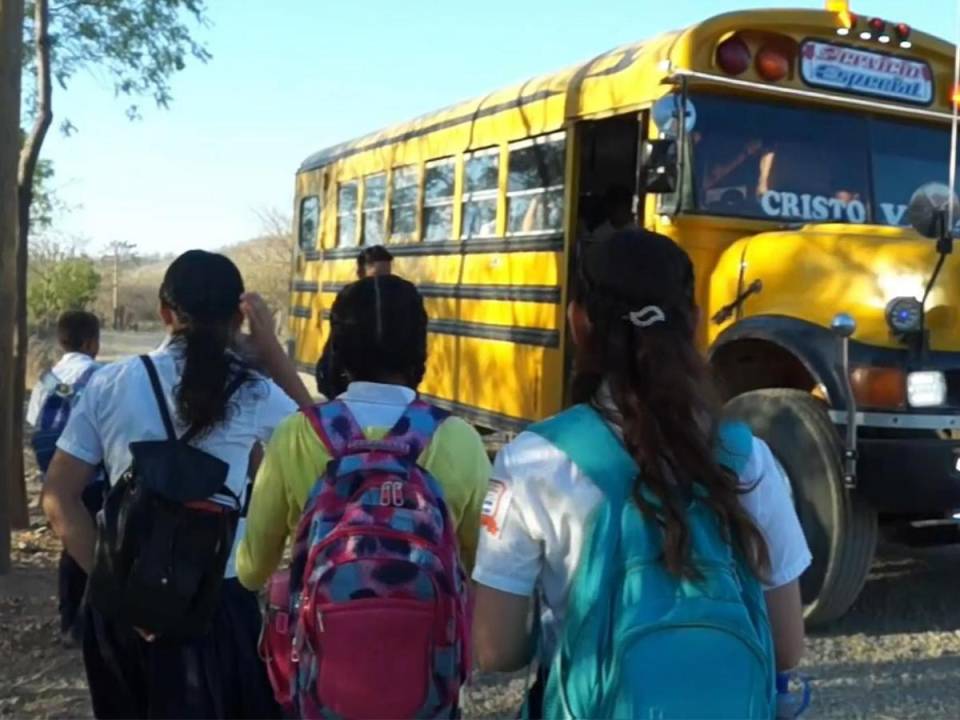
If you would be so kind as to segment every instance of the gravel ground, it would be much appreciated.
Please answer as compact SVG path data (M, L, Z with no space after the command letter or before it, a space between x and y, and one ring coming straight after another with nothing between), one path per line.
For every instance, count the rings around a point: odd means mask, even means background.
M916 718L960 718L960 598L957 577L960 566L960 545L918 550L891 544L880 548L879 558L858 602L844 620L810 637L803 669L814 681L814 706L805 718ZM29 489L34 500L32 529L14 534L14 573L0 579L0 718L91 717L79 651L60 646L56 616L56 560L59 547L41 520L36 503L38 487L34 480ZM520 703L526 678L486 676L478 678L469 692L468 717L479 718L513 717ZM158 338L111 337L104 347L106 356L142 352L143 341L152 346Z

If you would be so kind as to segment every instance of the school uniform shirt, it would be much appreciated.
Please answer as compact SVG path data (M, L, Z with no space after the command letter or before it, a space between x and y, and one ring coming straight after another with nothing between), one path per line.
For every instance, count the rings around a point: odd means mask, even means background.
M39 419L40 414L47 399L54 390L57 384L73 385L92 367L100 367L94 358L86 354L77 352L66 352L50 371L44 374L38 381L31 393L26 418L27 423L32 427L36 427Z
M281 423L268 446L256 479L247 520L247 532L239 548L237 560L238 577L243 585L252 590L260 588L279 565L288 538L294 535L310 491L324 473L330 458L326 449L307 417L301 412ZM472 569L479 529L480 510L490 477L490 463L479 434L462 419L450 416L438 427L430 443L419 458L419 462L439 483L457 531L461 558L468 573ZM407 387L355 381L338 399L343 400L368 439L382 439L400 418L408 405L416 399L416 393Z
M130 442L145 440L163 440L167 436L146 369L138 356L107 365L96 373L79 399L57 444L60 450L90 465L105 464L110 484L114 485L131 464ZM296 404L271 380L252 372L253 378L233 394L227 420L190 444L229 464L226 484L244 507L248 482L247 475L250 452L256 442L267 442L283 419L297 410ZM148 355L154 362L177 435L182 436L189 427L177 417L174 389L178 385L183 365L182 345L178 342L168 342ZM236 548L245 532L245 522L242 517L238 525L234 547L227 565L225 577L234 577ZM233 504L234 500L223 498L224 504Z
M521 596L533 596L537 584L544 605L542 621L544 657L550 657L562 625L571 581L577 568L589 518L603 498L602 491L560 449L534 433L522 433L500 452L495 462L491 484L484 502L478 553L473 579L486 587ZM811 556L790 497L788 484L765 442L754 438L752 454L740 478L744 489L752 487L740 499L768 543L771 565L768 590L796 580L810 564Z

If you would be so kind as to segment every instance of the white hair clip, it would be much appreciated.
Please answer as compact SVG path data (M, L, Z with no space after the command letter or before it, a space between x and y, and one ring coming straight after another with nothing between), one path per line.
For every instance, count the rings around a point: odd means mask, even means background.
M666 322L666 316L663 310L659 306L653 305L649 305L637 311L633 311L622 317L638 328L645 328L661 322Z

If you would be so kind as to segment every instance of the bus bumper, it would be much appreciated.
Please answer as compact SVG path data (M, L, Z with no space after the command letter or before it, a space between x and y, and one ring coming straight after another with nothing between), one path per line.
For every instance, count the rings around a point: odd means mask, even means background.
M960 419L960 415L919 415L904 413L857 413L860 436L858 440L857 491L881 513L942 517L960 512L960 438ZM843 431L842 413L830 413Z

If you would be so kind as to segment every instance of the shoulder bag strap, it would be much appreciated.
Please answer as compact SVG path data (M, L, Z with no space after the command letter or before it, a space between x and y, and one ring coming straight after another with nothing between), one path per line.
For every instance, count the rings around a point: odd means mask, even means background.
M559 449L613 501L619 503L629 494L631 482L639 472L637 465L620 440L599 413L592 406L581 404L572 407L558 415L529 427L527 431L539 435Z
M301 411L309 421L331 458L338 458L348 453L350 446L366 442L363 430L344 400L333 400L302 409Z
M172 442L177 440L176 434L169 410L164 392L155 366L151 358L147 355L141 355L140 359L146 369L168 439Z
M408 459L415 464L423 452L429 445L440 426L451 414L447 411L436 407L418 398L408 405L401 416L384 438L385 441L395 441L408 445Z

